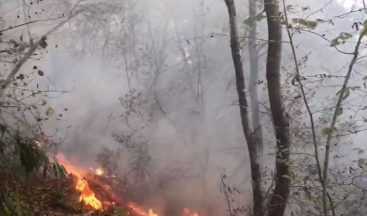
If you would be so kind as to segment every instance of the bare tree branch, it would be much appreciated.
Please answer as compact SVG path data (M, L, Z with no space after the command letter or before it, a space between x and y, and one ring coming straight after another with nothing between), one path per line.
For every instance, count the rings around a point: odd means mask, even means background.
M5 90L12 81L21 68L34 53L39 47L42 43L45 43L46 38L54 32L61 27L71 19L76 16L78 12L77 13L73 13L66 19L45 33L37 42L32 45L21 59L16 64L7 77L4 82L1 86L0 93L0 101L3 96L5 91Z
M64 16L59 16L59 17L44 19L34 20L20 24L13 26L11 26L7 28L0 30L0 33L2 33L6 31L12 30L16 28L32 24L40 22L44 22L56 20L64 18Z
M367 14L367 9L365 0L362 0L363 5L365 13Z

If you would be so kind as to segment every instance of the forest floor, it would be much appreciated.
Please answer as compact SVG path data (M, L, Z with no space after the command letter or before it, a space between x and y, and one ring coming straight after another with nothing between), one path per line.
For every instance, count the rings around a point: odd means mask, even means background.
M72 216L121 216L126 215L126 210L118 208L111 208L102 211L94 210L90 207L85 205L79 201L79 194L75 187L75 179L71 178L53 179L29 178L25 181L14 180L15 178L1 174L0 186L4 189L5 193L0 195L0 215L9 216L17 215L18 216L63 216L67 215Z

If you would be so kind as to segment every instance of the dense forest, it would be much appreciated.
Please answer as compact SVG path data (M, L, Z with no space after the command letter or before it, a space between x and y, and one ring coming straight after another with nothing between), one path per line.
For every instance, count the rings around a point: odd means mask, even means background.
M61 215L90 216L305 216L367 216L367 148L364 144L367 127L367 80L366 65L367 29L367 0L93 0L0 0L0 216L57 216Z

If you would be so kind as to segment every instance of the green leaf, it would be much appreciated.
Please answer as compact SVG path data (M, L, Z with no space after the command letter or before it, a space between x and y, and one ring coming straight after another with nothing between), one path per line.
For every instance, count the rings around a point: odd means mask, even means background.
M339 90L336 94L337 95L339 95L343 93L343 94L342 100L344 100L349 97L351 92L351 88L347 87L348 88L343 88Z
M322 199L318 196L313 198L314 203L318 208L322 208L323 204Z
M303 26L310 29L314 29L316 28L318 23L316 22L318 21L312 21L300 18L294 18L293 17L292 22Z
M343 114L343 108L342 107L338 107L335 112L336 112L336 114L338 117Z
M354 86L352 87L348 87L353 91L358 90L362 88L359 86Z
M362 28L361 35L366 36L367 34L367 19L364 23L363 30Z
M338 37L334 38L331 42L330 46L333 47L335 47L342 44L346 44L344 43L349 39L353 37L353 35L349 33L345 32L341 32Z
M330 134L332 131L330 128L325 128L323 129L322 130L322 135L326 136Z
M266 16L266 15L264 11L261 12L257 14L258 15L252 17L248 17L248 18L244 20L244 23L248 25L253 24L255 22L257 22L262 20L267 17Z
M348 87L340 89L336 94L337 95L339 95L343 93L343 95L342 99L344 100L349 97L352 91L355 91L361 89L361 87L359 86L351 86L353 87Z
M33 140L23 138L18 135L16 139L17 148L19 152L19 158L22 166L25 170L27 174L31 174L30 173L35 171L41 166L45 164L48 164L48 158L46 152L39 147Z

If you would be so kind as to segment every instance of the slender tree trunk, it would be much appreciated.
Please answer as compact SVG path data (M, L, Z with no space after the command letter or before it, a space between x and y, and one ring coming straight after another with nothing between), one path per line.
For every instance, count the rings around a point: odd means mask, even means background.
M244 74L240 51L240 45L238 36L238 32L236 10L235 5L233 0L225 0L226 5L228 10L230 30L231 46L232 55L236 78L236 84L239 101L241 121L244 135L246 140L249 154L251 170L252 181L253 199L254 204L253 208L255 216L264 216L264 200L261 186L262 184L262 179L259 165L258 160L256 140L253 131L250 126L250 124L246 94Z
M257 22L255 21L250 23L249 38L249 46L250 82L249 90L250 94L251 109L252 117L252 122L255 134L260 164L262 164L261 160L261 156L263 152L263 138L261 125L260 118L260 114L258 96L258 91L257 86L259 70L258 68L259 56L259 52L256 46ZM255 17L257 14L256 4L256 0L249 0L249 17Z
M329 212L328 204L328 200L331 201L330 195L328 193L327 189L328 183L328 179L329 159L331 149L331 143L333 136L332 137L336 125L338 116L340 115L340 111L342 111L342 103L345 95L347 91L348 84L355 65L358 59L359 54L359 50L362 43L362 39L367 35L367 30L363 30L360 34L356 44L355 49L353 53L353 57L349 65L347 73L345 77L343 85L339 95L337 103L335 107L332 120L330 124L329 131L327 135L327 138L325 146L325 155L324 159L323 178L322 184L323 200L323 208L324 216L328 216L328 210ZM335 215L333 206L331 206L332 213Z
M275 186L273 193L270 198L269 216L280 216L284 215L290 191L290 169L289 164L291 139L289 123L287 114L285 112L284 105L282 99L282 95L280 71L282 40L282 30L279 7L279 2L272 0L265 0L265 11L267 16L268 30L268 50L266 68L266 75L268 86L268 92L276 139L276 159Z

